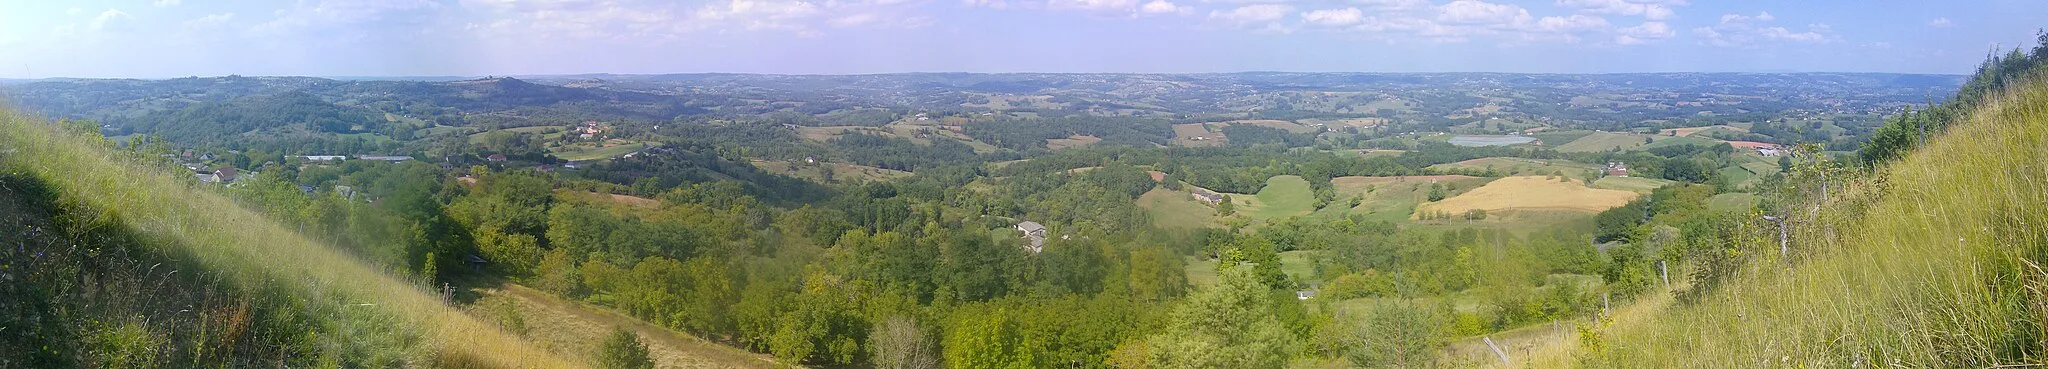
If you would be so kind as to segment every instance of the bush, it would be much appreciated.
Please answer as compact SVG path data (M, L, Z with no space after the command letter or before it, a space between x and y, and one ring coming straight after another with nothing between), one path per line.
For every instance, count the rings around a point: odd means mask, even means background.
M613 331L606 339L600 348L597 359L599 368L614 369L649 369L654 368L654 364L650 356L648 348L638 338L637 334L622 327L615 327Z

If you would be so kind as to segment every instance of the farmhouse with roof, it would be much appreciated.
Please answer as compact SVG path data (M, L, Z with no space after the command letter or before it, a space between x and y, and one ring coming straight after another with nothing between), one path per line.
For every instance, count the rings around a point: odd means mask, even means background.
M1607 176L1620 177L1628 177L1628 169L1625 163L1617 161L1616 162L1608 162L1605 168L1605 173Z
M1192 196L1197 200L1213 205L1219 204L1223 198L1220 194L1200 189L1196 189L1192 191Z
M1042 252L1044 242L1046 237L1046 229L1042 224L1032 221L1025 221L1015 225L1015 229L1023 233L1023 237L1028 239L1029 243L1025 248L1034 253Z

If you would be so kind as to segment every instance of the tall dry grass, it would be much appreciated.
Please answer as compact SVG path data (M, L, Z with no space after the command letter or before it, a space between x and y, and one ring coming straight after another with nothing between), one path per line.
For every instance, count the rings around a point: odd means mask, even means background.
M2016 87L1920 151L1865 178L1833 178L1827 202L1810 197L1788 212L1793 217L1790 261L1780 259L1773 229L1757 229L1769 223L1752 223L1752 234L1765 233L1772 237L1752 237L1737 249L1754 256L1721 290L1692 303L1678 303L1651 313L1655 318L1593 329L1600 344L1575 346L1574 360L1551 364L1624 367L2039 367L2048 363L2048 251L2048 82Z
M82 222L117 222L129 225L144 236L169 241L160 244L189 247L188 254L198 256L204 264L234 278L302 286L306 299L357 298L365 308L381 309L401 318L397 323L419 329L440 354L433 366L518 368L531 367L557 368L582 366L551 354L457 311L415 285L383 273L339 251L308 240L270 220L212 192L197 190L188 176L166 170L130 164L127 156L89 138L67 133L34 117L0 110L0 163L28 172L58 188L60 201L73 202L101 210L95 219L78 219Z

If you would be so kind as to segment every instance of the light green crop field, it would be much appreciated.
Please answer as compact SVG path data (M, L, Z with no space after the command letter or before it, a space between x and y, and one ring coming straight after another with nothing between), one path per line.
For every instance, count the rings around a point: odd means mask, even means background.
M1499 176L1546 176L1558 174L1573 178L1588 178L1600 168L1595 165L1564 160L1503 157L1489 157L1458 162L1434 165L1427 168L1435 170L1467 170L1482 171L1490 168Z
M1646 194L1658 188L1674 183L1675 181L1651 178L1631 177L1604 177L1595 181L1592 186L1593 188L1623 190L1636 192Z
M1595 152L1608 151L1616 149L1633 149L1647 144L1644 139L1652 135L1612 132L1596 132L1570 142L1553 147L1558 151L1565 152Z
M1270 220L1308 214L1314 210L1314 198L1308 182L1299 176L1285 175L1272 177L1256 196L1237 194L1231 195L1238 212L1257 220Z
M1151 215L1154 224L1163 228L1221 228L1215 216L1215 209L1194 200L1189 192L1168 190L1161 188L1156 188L1141 196L1137 201L1138 206Z
M1708 199L1707 204L1710 210L1718 212L1732 212L1739 213L1748 211L1758 203L1759 199L1754 193L1738 193L1728 193L1718 194Z
M605 159L615 157L647 148L649 143L637 143L621 144L594 148L586 145L571 146L564 148L552 149L554 156L565 160L578 161Z

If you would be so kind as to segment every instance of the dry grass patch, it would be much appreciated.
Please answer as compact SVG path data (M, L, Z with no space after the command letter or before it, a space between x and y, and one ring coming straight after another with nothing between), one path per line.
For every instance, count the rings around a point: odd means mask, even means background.
M1049 149L1056 150L1071 148L1088 146L1103 141L1099 137L1088 135L1074 135L1066 138L1056 139L1048 139L1046 145Z
M1565 181L1539 176L1501 178L1467 193L1436 202L1426 203L1418 206L1418 212L1431 211L1453 214L1462 214L1470 210L1482 210L1491 214L1533 210L1556 211L1571 211L1595 213L1623 205L1637 197L1637 192L1589 188L1577 181Z

